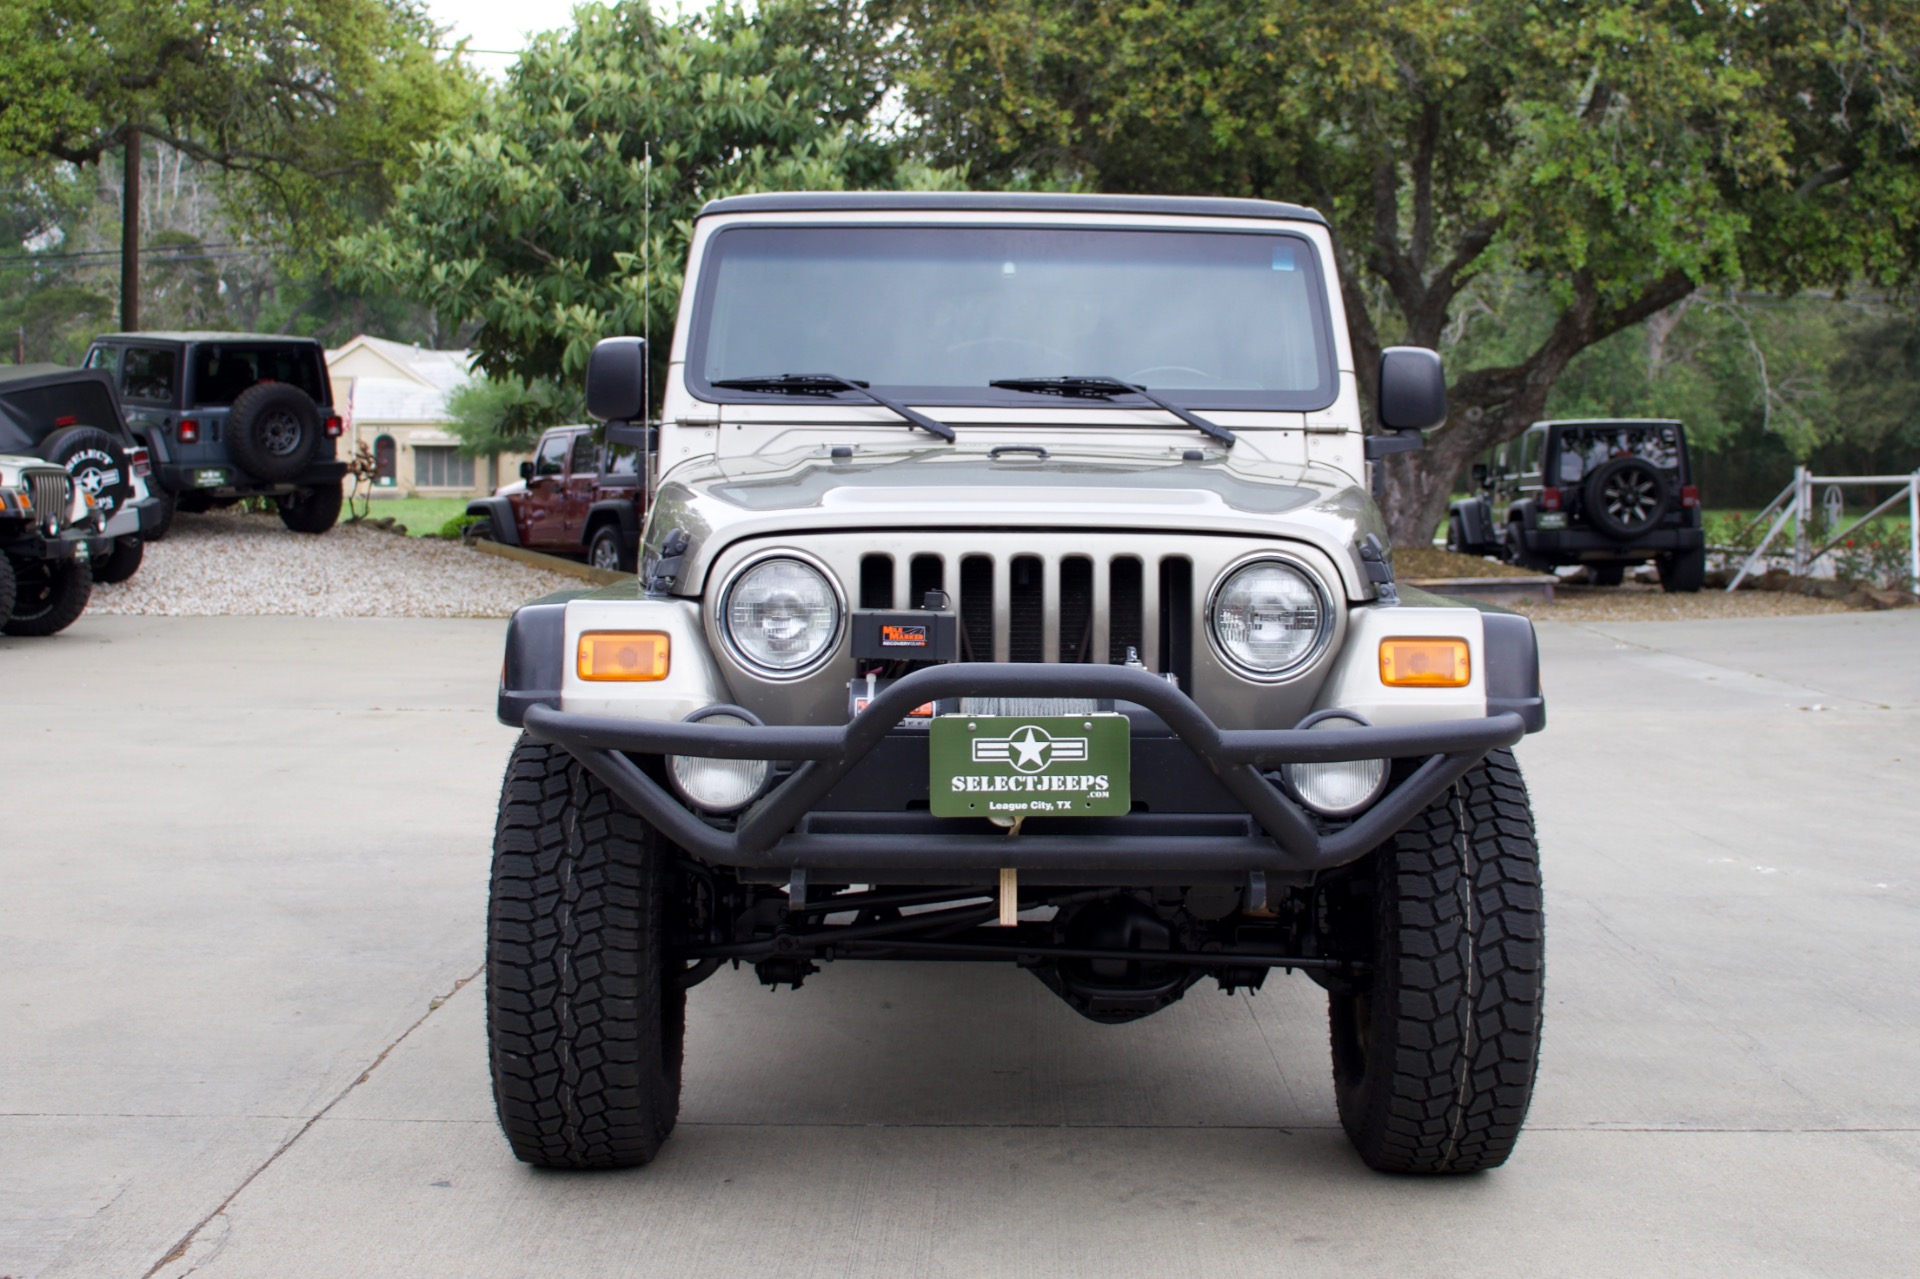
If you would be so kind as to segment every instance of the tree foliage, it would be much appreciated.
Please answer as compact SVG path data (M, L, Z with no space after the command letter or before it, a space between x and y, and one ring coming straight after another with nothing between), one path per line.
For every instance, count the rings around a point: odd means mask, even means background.
M905 164L866 127L886 88L877 46L858 8L768 3L754 16L728 4L669 23L656 17L644 0L630 0L610 8L581 7L574 28L539 38L514 67L504 88L422 153L420 175L402 189L385 223L352 246L357 272L402 282L444 315L481 321L474 344L480 366L496 377L551 379L578 375L594 342L608 334L671 333L692 219L706 200L758 189L827 189L928 185L944 175ZM656 343L655 366L664 369L665 341Z
M934 162L965 166L979 184L1054 184L1094 190L1248 195L1312 203L1334 223L1365 403L1381 347L1397 341L1443 347L1476 294L1518 277L1537 282L1546 317L1526 347L1483 362L1452 362L1451 417L1422 453L1396 456L1384 469L1388 516L1399 538L1427 537L1443 512L1451 480L1469 460L1542 414L1553 385L1578 353L1719 281L1791 287L1910 279L1920 258L1920 116L1915 97L1920 11L1901 0L1794 0L1766 5L1630 0L1551 5L1515 0L994 0L897 0L886 8L905 33L897 49L909 103Z
M169 0L11 0L0 18L0 156L41 163L96 164L138 132L236 178L229 211L245 225L278 241L286 257L300 260L379 211L394 179L408 169L412 143L433 135L467 106L477 82L445 49L418 0Z
M460 439L462 454L481 457L531 451L540 434L549 427L584 419L584 398L574 384L544 379L527 380L510 374L497 378L474 378L454 390L448 397L449 428Z

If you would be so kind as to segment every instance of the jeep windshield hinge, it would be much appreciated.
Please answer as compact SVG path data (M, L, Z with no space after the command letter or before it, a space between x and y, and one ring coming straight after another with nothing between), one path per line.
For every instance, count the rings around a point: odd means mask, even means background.
M663 596L669 593L680 575L684 557L690 545L690 538L683 530L676 528L667 534L657 555L644 578L644 592L651 597Z

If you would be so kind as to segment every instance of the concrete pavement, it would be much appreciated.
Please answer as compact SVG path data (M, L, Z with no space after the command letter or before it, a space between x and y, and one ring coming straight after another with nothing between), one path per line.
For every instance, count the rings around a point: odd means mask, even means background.
M498 622L87 619L56 641L0 641L9 704L0 771L0 1276L870 1275L1912 1273L1920 1256L1920 839L1914 838L1920 741L1920 612L1704 623L1543 626L1551 728L1521 748L1540 821L1548 888L1550 1001L1540 1082L1527 1134L1506 1169L1453 1181L1371 1175L1350 1154L1334 1120L1318 989L1278 977L1255 998L1197 990L1169 1012L1123 1028L1085 1023L1024 973L962 966L837 964L793 994L725 970L692 994L682 1125L653 1167L612 1175L541 1175L513 1162L490 1117L478 982L487 843L508 733L487 714L498 661Z

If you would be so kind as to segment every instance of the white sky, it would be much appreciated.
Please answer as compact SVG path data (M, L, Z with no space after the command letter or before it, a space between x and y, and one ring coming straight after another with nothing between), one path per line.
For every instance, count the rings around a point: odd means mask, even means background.
M530 35L572 25L572 12L578 0L428 0L428 8L436 23L453 27L453 38L470 37L474 50L502 50L504 54L474 52L473 63L485 73L499 78L513 61L515 52L525 47ZM683 0L653 0L654 9L664 15L677 14L690 6Z

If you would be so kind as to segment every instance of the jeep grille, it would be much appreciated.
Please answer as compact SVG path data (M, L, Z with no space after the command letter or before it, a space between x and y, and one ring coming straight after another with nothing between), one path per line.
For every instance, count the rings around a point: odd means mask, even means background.
M29 483L35 521L46 535L56 535L66 523L72 499L72 480L65 471L50 469L33 469L24 477Z
M1185 556L1157 556L1098 548L1059 552L1016 550L1011 548L939 549L932 547L862 555L859 568L861 608L919 608L929 590L945 591L960 615L963 660L976 661L1119 664L1133 648L1148 668L1190 678L1194 626L1194 564ZM1078 538L1083 546L1101 539Z

